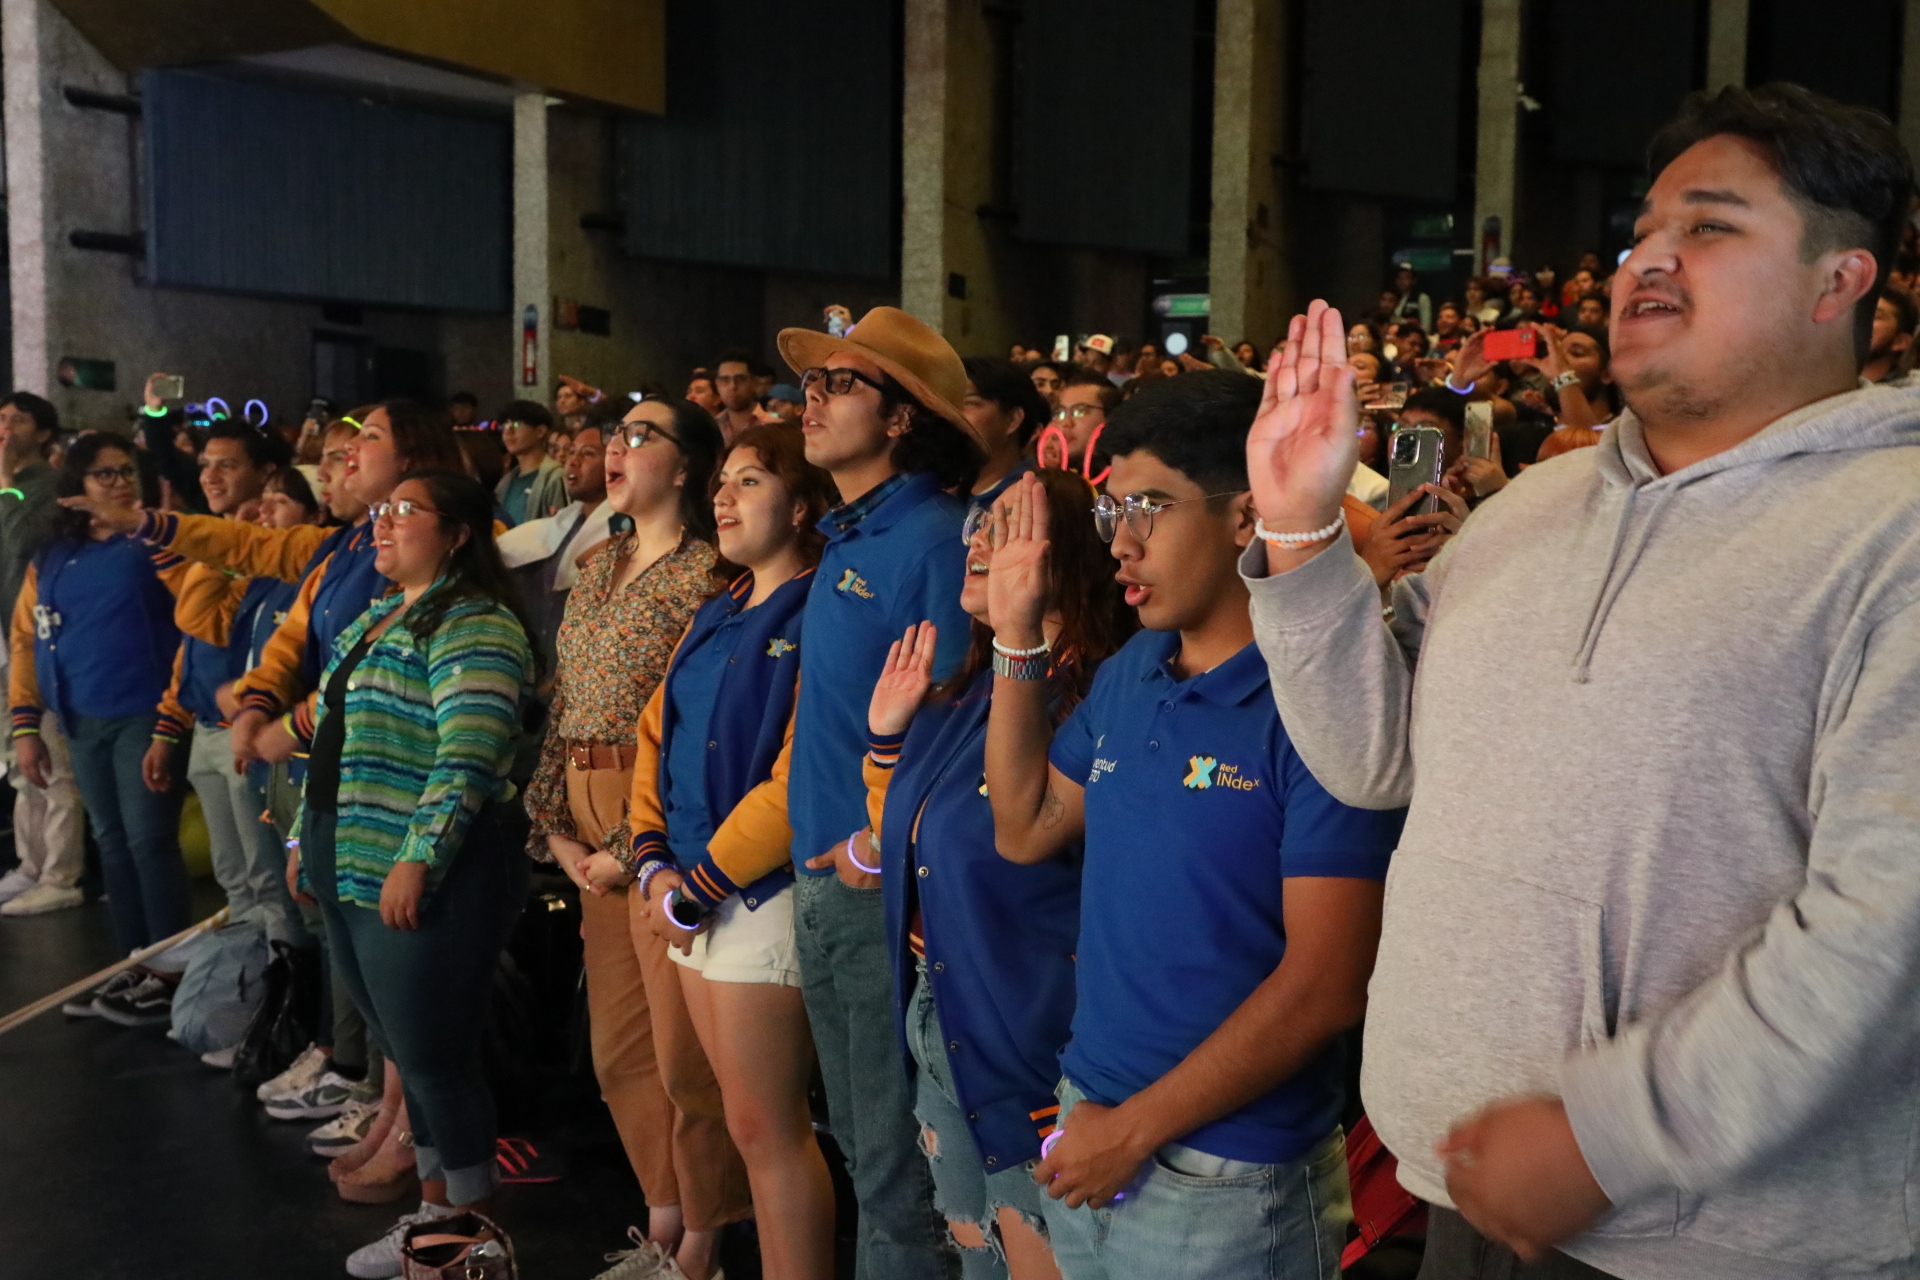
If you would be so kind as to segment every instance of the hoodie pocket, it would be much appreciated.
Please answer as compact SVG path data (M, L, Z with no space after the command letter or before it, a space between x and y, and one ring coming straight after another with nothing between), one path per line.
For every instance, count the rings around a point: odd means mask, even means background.
M1403 850L1394 856L1385 901L1383 939L1370 988L1362 1095L1381 1137L1430 1193L1444 1187L1444 1175L1431 1150L1449 1129L1496 1100L1523 1095L1558 1095L1561 1065L1569 1054L1608 1039L1614 1002L1604 978L1602 913L1600 906L1449 857Z

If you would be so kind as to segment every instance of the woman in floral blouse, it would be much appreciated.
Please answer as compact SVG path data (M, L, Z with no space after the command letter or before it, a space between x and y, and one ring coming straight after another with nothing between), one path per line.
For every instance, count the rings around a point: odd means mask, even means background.
M684 400L650 399L635 405L604 450L608 504L634 524L591 553L568 600L557 643L558 674L549 733L526 797L536 857L553 860L580 886L593 1057L598 1080L648 1204L649 1248L676 1257L690 1280L707 1280L721 1226L752 1215L746 1172L727 1134L720 1090L699 1043L664 943L645 930L630 934L627 889L596 886L584 873L584 863L598 851L626 854L630 841L627 810L638 722L690 620L714 586L714 519L707 495L724 440L707 413Z

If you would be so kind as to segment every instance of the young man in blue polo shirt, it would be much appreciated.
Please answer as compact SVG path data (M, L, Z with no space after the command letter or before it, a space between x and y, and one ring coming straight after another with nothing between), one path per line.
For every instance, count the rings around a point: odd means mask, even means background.
M937 332L896 308L872 310L843 337L802 329L782 330L777 345L800 377L807 404L801 422L808 460L832 474L843 502L819 521L828 543L807 600L787 804L797 871L795 925L804 996L824 1079L833 1132L849 1167L861 1215L856 1274L862 1280L914 1280L955 1275L959 1266L934 1200L895 1036L883 906L876 854L868 845L862 758L867 750L867 709L890 645L912 623L932 619L941 631L936 673L951 675L964 654L970 625L958 602L964 572L963 501L983 458L960 407L968 382L960 358Z
M1360 1020L1380 925L1382 883L1403 813L1351 809L1330 797L1295 753L1277 716L1235 561L1255 534L1243 453L1262 387L1241 374L1207 371L1155 383L1118 408L1106 431L1114 467L1093 515L1120 566L1116 576L1145 629L1102 666L1088 697L1055 735L1047 714L1042 631L1044 505L1017 500L988 583L998 664L985 767L1001 854L1021 863L1048 859L1085 832L1076 1016L1061 1062L1059 1133L1038 1167L1051 1243L1066 1280L1335 1276L1350 1213L1340 1115L1342 1088L1337 1036Z

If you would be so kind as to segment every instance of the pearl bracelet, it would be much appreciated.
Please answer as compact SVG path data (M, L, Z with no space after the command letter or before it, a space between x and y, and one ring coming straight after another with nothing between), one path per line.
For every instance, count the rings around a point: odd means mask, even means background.
M1267 530L1263 520L1256 519L1255 535L1262 540L1287 549L1299 549L1326 541L1338 535L1345 526L1345 517L1343 512L1330 524L1320 529L1303 533L1278 533Z
M1011 658L1030 658L1049 653L1051 647L1049 642L1044 640L1039 646L1028 649L1015 649L1002 645L997 638L993 641L992 648L995 653Z

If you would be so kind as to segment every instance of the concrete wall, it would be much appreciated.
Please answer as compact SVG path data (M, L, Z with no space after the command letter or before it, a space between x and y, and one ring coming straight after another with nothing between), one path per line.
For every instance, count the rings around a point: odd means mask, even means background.
M582 229L581 215L615 213L614 124L610 117L557 107L548 112L550 279L553 296L607 309L612 313L610 336L553 330L551 368L617 394L656 384L680 395L692 367L709 365L728 347L744 347L777 364L774 336L781 327L822 327L822 311L830 302L846 304L858 316L873 305L898 303L898 281L777 272L642 259L624 253L615 232Z
M446 390L470 389L488 400L506 395L508 369L499 356L499 316L365 310L358 327L326 322L319 304L153 288L142 283L138 257L72 248L67 237L74 229L129 234L141 230L139 122L113 113L74 107L61 94L67 85L124 95L135 87L44 0L2 0L0 14L4 66L15 386L49 395L70 427L111 427L129 421L147 374L158 370L185 375L190 400L218 394L238 408L245 399L259 396L277 412L296 417L312 394L312 339L315 329L362 334L379 345L426 351L435 355ZM118 382L113 392L59 387L54 369L68 356L111 360Z

